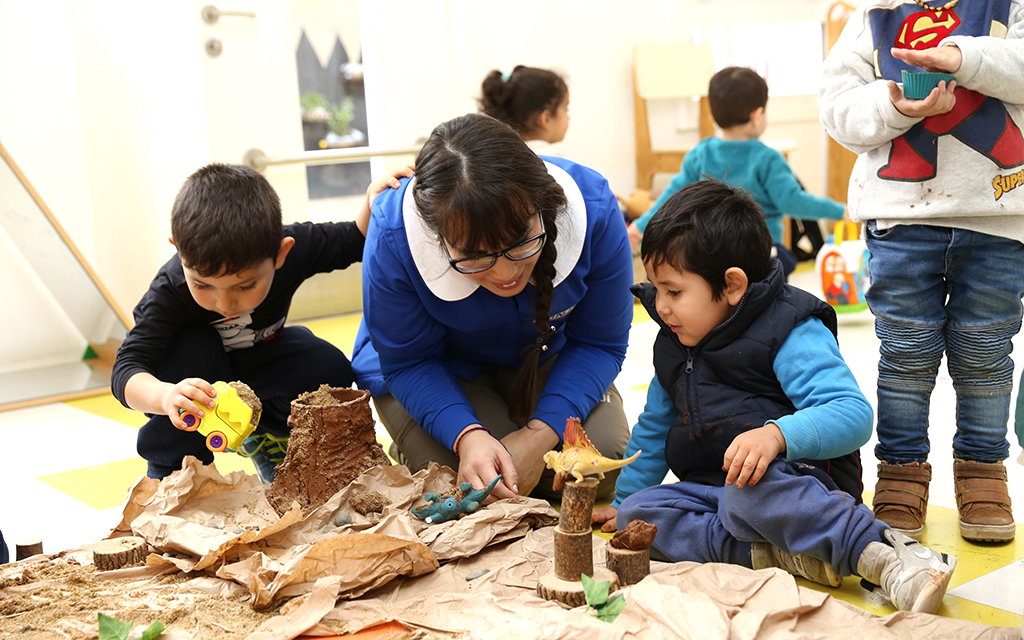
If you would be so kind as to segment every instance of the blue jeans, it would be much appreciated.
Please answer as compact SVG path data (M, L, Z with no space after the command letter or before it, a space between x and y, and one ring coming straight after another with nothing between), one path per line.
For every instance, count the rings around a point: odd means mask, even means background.
M882 533L889 526L876 518L869 508L846 493L825 485L817 478L802 471L799 464L777 459L771 462L760 482L742 487L705 485L686 481L649 487L629 496L620 505L616 521L620 530L635 518L657 525L657 531L651 550L651 558L670 561L719 562L751 567L751 542L767 541L785 552L793 554L805 553L829 563L838 575L854 575L861 553L870 542L882 540Z
M986 463L1000 462L1008 457L1007 425L1013 380L1012 339L1020 330L1024 289L1024 243L965 230L922 225L902 225L879 231L874 221L868 221L866 232L871 282L865 297L875 318L875 332L881 342L877 391L877 458L893 464L927 461L930 445L928 435L930 399L943 353L956 395L956 433L953 440L954 457Z

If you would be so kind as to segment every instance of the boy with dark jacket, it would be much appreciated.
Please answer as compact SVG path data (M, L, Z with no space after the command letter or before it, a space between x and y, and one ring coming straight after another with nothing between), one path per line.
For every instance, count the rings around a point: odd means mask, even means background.
M758 205L747 193L714 180L692 183L670 198L650 222L641 251L650 284L635 285L634 292L661 327L654 346L655 376L649 388L648 403L632 433L626 456L642 450L640 458L620 473L614 505L595 511L595 521L617 518L622 525L638 518L659 527L651 554L670 561L725 562L756 568L778 567L821 584L839 586L842 575L858 575L881 590L900 609L934 613L941 601L957 559L931 550L891 529L862 504L858 450L871 435L872 411L838 349L835 312L817 297L786 284L779 261L771 257L772 239ZM660 484L669 468L681 480L676 484Z

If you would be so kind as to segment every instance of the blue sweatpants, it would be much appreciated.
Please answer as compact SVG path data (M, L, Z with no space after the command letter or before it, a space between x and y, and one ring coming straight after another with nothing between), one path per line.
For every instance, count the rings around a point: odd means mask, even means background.
M176 383L188 377L199 377L211 383L218 381L230 382L238 380L248 385L261 401L264 408L256 431L281 436L289 435L287 419L290 414L290 402L303 393L316 390L322 384L343 388L349 388L355 379L349 360L339 349L314 335L304 326L286 326L277 339L248 348L225 351L220 338L212 327L202 327L182 333L156 376L162 381ZM148 463L147 476L159 479L179 469L185 456L193 455L205 464L213 463L213 453L206 448L204 435L177 429L166 415L151 415L149 421L141 427L137 442L137 451Z
M652 558L670 561L719 562L751 567L751 542L766 541L790 554L804 553L829 563L837 575L855 575L858 559L869 542L883 540L882 533L889 526L875 518L871 510L846 493L829 487L813 476L802 473L796 465L776 458L756 485L737 488L733 485L713 486L684 482L654 486L641 490L624 500L618 510L617 525L621 529L636 518L658 526L652 550Z

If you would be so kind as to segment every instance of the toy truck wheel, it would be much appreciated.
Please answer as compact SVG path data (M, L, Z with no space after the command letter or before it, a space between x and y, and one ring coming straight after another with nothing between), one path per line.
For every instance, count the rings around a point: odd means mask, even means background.
M227 440L223 433L215 431L211 433L207 436L206 443L208 449L214 452L222 452L226 450L227 446Z
M184 430L189 431L193 431L197 430L201 422L200 418L194 414L183 410L179 410L179 416L185 424Z

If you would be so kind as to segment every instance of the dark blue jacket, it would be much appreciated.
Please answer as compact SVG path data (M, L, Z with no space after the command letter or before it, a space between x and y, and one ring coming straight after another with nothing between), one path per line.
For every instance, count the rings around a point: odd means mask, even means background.
M631 289L662 328L654 343L654 364L659 383L673 399L679 414L668 433L665 454L670 469L681 480L719 485L724 484L725 476L722 466L725 452L735 437L746 431L764 426L767 422L795 412L795 406L785 394L773 370L774 358L795 325L814 315L836 336L837 328L834 310L813 295L785 284L780 264L774 260L772 270L765 280L750 284L746 293L730 318L714 329L695 347L684 347L659 318L654 306L656 294L651 284L636 285ZM789 462L818 477L830 488L838 487L860 500L862 487L859 451L828 460L800 460Z

